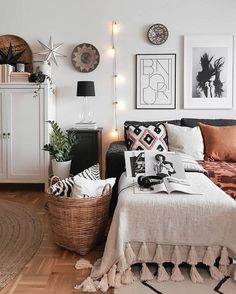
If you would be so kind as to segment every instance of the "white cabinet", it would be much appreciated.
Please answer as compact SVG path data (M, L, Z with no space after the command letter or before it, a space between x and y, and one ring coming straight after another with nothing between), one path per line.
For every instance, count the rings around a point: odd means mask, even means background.
M11 183L44 183L47 187L48 177L49 155L42 150L44 144L49 142L49 137L48 124L44 122L50 119L55 119L55 98L49 89L48 85L43 85L37 97L34 97L34 90L38 87L34 84L0 84L0 148L0 182Z

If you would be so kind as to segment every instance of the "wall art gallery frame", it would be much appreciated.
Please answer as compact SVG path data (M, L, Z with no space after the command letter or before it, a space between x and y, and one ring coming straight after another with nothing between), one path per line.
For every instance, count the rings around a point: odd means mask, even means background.
M176 54L136 54L136 109L176 109Z
M188 35L184 37L184 109L233 109L233 77L234 63L233 52L234 40L232 35Z

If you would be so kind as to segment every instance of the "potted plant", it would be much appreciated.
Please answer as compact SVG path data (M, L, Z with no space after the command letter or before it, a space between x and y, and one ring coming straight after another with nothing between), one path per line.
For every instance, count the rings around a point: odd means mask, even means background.
M50 89L52 89L52 82L51 77L46 74L45 75L42 71L41 72L38 68L35 73L32 73L29 77L29 82L33 82L37 84L38 88L34 91L34 97L37 97L39 92L41 88L42 83L44 83L46 79L47 80L49 81Z
M51 156L53 157L52 162L52 164L53 174L57 176L61 179L68 177L70 172L71 160L73 155L74 147L78 144L78 140L75 134L69 134L65 132L62 131L58 124L54 121L50 120L46 122L49 123L51 127L53 132L51 133L50 142L49 144L45 144L43 148L44 151L48 151Z

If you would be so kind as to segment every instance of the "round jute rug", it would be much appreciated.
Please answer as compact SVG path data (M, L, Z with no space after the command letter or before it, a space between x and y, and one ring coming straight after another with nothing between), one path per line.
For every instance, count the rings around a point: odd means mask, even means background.
M43 234L41 222L35 214L29 211L26 207L14 202L0 199L0 289L2 289L9 281L15 277L24 266L32 257L39 248Z

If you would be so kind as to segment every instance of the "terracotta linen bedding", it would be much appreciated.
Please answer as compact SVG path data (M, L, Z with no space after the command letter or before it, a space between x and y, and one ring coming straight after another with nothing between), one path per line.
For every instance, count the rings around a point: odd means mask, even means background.
M236 164L235 162L215 161L198 161L203 167L204 169L208 171L208 175L210 179L211 180L220 188L226 193L236 200Z

